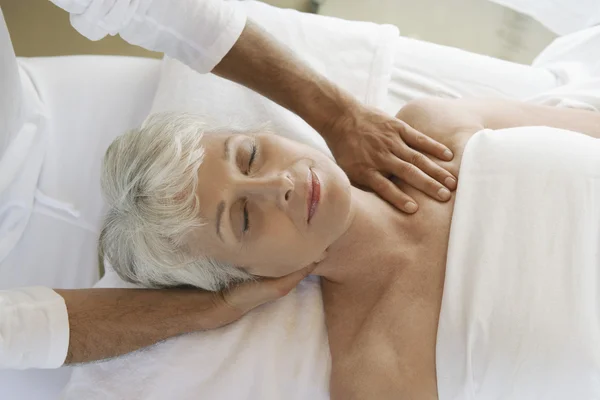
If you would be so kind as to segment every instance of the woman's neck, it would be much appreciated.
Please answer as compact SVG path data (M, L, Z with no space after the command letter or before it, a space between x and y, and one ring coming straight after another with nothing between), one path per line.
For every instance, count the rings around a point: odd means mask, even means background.
M400 263L401 250L405 245L403 239L408 231L409 217L375 195L353 187L352 191L353 201L352 217L347 230L338 240L329 247L325 258L313 272L332 282L341 283L349 282L355 279L365 279L365 269L389 256L393 257Z

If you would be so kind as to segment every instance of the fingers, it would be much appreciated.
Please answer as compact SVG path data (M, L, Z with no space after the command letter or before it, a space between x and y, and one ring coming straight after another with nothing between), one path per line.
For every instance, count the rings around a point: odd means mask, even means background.
M311 265L295 272L279 278L270 279L265 282L266 285L271 285L275 291L276 298L282 297L286 295L294 288L304 279L309 276L312 271L316 268L317 264L311 264Z
M399 133L405 143L406 143L413 148L421 152L429 154L441 160L450 161L453 159L453 152L445 146L429 137L414 129L406 123L402 122L402 127Z
M418 207L417 203L409 196L403 192L391 181L377 172L373 172L366 183L373 190L381 197L393 205L400 210L409 214L411 214L417 211Z
M403 181L435 199L441 201L448 201L451 197L450 190L456 189L457 183L453 175L424 155L409 148L405 148L397 151L399 158L392 155L388 161L389 167L389 172L399 178Z
M222 292L222 296L223 304L228 308L234 309L240 312L240 316L263 304L280 298L286 295L316 268L316 263L310 266L279 278L266 278L254 281L246 282L228 289Z

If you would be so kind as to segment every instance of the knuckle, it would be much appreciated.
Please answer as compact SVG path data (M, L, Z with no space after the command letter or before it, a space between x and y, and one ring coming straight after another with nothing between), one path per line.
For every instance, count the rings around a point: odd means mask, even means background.
M277 298L281 298L285 296L292 291L293 287L278 287L276 290L276 294Z
M435 165L431 174L430 175L437 181L443 184L447 178L452 178L452 175L447 171L437 165Z
M431 178L427 178L427 180L426 184L429 189L431 193L437 194L438 191L444 187L438 183L438 182Z
M205 324L207 329L215 329L227 324L240 318L245 312L235 307L227 300L227 296L222 292L215 292L211 297L211 301L212 311L208 312Z
M398 121L395 126L395 129L401 138L404 139L406 136L408 132L407 124L403 121Z
M353 181L359 184L362 184L369 183L371 179L370 178L369 170L365 167L366 168L360 168L353 171L352 172L349 176Z
M429 141L427 137L421 134L416 134L415 143L417 147L422 148L429 144Z
M270 277L268 281L263 281L264 288L266 289L268 294L274 296L280 293L287 285L284 277L279 277L281 278L271 278Z
M423 154L416 152L414 152L411 156L411 158L410 163L414 166L421 166L425 164L426 162L425 158L426 158Z
M396 137L386 136L382 139L383 144L385 149L390 149L395 145L398 140Z
M372 187L376 192L381 193L387 191L387 183L382 180L377 180L373 182L372 183Z
M275 280L270 283L268 290L268 298L271 300L275 300L285 296L295 287L286 282L282 282Z
M419 173L419 169L413 164L409 163L405 163L403 167L403 177L406 178L414 177L418 175Z

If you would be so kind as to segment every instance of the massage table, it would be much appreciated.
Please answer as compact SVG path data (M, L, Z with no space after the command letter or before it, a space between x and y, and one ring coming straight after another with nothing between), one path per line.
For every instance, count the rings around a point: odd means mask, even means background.
M19 219L7 230L0 232L5 248L0 247L0 289L22 286L41 285L56 288L83 288L95 285L129 287L109 267L101 283L96 241L105 209L99 185L101 159L111 140L128 129L139 125L150 112L172 109L198 109L218 124L243 120L246 124L270 121L278 132L326 151L323 140L299 118L235 84L210 76L200 76L175 61L123 57L81 56L38 58L15 58L3 20L0 25L0 51L2 55L1 86L23 91L22 109L34 116L27 121L36 134L30 149L37 157L26 162L23 171L30 183L11 195L19 206ZM121 359L79 367L54 370L0 371L0 399L34 399L182 398L178 393L196 394L202 398L247 398L276 399L284 393L293 393L299 398L326 399L329 368L328 350L318 280L310 276L287 298L260 308L236 324L203 335L199 346L196 335L188 335ZM586 72L577 60L584 56L567 46L541 56L532 66L515 64L451 48L404 38L392 27L297 13L253 2L239 2L249 15L300 54L309 64L344 87L362 101L394 115L405 102L423 96L459 97L482 96L535 100L551 104L584 101L563 88ZM178 362L184 363L185 355L201 358L200 366L218 360L219 370L178 370ZM1 117L17 125L11 107L0 109ZM0 220L8 214L4 198L0 196ZM576 61L565 66L559 59L566 54ZM3 104L9 104L8 91L3 92ZM156 362L161 362L162 372L157 375ZM284 363L295 357L304 361Z

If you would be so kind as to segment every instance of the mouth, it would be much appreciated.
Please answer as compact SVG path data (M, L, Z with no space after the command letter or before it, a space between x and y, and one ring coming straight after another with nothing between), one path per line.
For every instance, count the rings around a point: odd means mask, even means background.
M309 169L308 179L307 208L307 223L309 223L315 214L320 200L321 185L317 174L311 169Z

